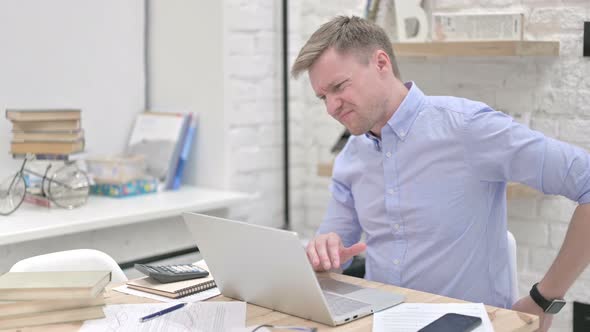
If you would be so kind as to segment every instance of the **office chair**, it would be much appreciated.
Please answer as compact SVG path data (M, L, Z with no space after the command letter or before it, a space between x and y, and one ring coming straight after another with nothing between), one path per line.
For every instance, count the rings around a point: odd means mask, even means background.
M112 272L112 282L124 282L128 280L120 267L110 256L103 252L97 250L87 249L78 249L58 252L35 256L21 260L12 266L10 272L54 271L99 271L103 270Z
M510 276L511 294L511 302L514 303L519 299L519 293L517 265L517 252L516 241L513 235L510 231L507 231L507 239L509 259Z

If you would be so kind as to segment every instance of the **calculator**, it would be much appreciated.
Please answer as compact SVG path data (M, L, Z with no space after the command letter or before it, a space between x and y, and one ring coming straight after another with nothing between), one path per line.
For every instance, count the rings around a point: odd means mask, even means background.
M135 264L134 268L144 274L162 283L167 283L185 280L205 277L209 275L209 272L192 264L168 265L157 266L141 264Z

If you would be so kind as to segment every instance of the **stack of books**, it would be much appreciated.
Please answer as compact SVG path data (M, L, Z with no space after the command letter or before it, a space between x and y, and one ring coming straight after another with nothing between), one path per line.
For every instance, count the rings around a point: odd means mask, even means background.
M85 143L84 132L81 127L81 110L77 109L6 109L6 118L12 122L13 127L12 131L13 135L10 147L12 154L16 156L31 154L56 157L72 154L83 151Z
M8 272L0 277L0 329L19 328L40 325L80 321L104 317L103 308L105 303L103 292L105 286L111 281L111 273L104 271L61 271L59 272Z

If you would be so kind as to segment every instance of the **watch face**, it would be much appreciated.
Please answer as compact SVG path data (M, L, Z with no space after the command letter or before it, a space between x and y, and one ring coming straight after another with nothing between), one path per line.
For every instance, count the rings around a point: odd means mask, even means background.
M565 306L566 302L567 301L561 300L553 300L549 306L545 311L546 313L555 314L557 313Z

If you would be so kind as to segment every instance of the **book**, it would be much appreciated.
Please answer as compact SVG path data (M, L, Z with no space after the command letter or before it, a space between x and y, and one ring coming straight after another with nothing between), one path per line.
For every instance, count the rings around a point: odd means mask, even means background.
M36 154L57 154L59 155L70 154L83 151L85 144L85 139L81 139L71 142L36 142L29 141L25 142L21 142L11 141L11 154L25 154L29 153Z
M37 300L8 302L0 302L0 319L11 316L21 315L53 311L79 308L84 307L105 305L105 298L100 294L96 297L87 299L75 299L53 300Z
M81 151L73 154L43 154L35 153L34 156L36 161L69 161L86 160L89 156ZM13 159L23 159L27 158L27 154L12 154Z
M18 121L12 121L13 127L13 131L28 132L40 132L38 131L47 132L75 131L81 129L81 120L64 120L62 121L28 121L24 122Z
M77 109L10 109L6 109L6 118L13 121L50 121L73 120L81 120L81 110Z
M174 177L170 185L167 189L177 190L181 187L184 170L186 164L188 160L196 133L198 122L198 118L197 114L193 113L189 115L189 125L184 138L183 143L182 149L177 163Z
M73 142L84 138L84 134L83 130L65 131L55 131L51 132L39 131L13 131L13 142L26 142L30 141L45 142Z
M8 272L0 277L0 300L31 300L54 299L82 299L93 298L97 296L111 280L111 271L44 271L42 272Z
M149 277L144 277L137 279L131 280L127 282L127 287L145 292L163 296L170 298L179 298L201 292L210 289L217 287L211 273L207 277L168 283L161 283L154 279ZM205 261L199 261L199 262L193 264L208 271L208 268L204 262Z
M185 134L188 124L188 115L183 113L161 112L142 112L137 117L130 137L127 150L127 154L134 155L144 155L146 163L146 171L147 175L157 178L160 183L164 185L173 178L183 142L183 138Z
M43 196L41 192L41 188L35 188L32 190L28 188L27 187L27 191L33 191L36 193L28 192L26 193L24 198L24 202L28 203L42 207L49 208L50 208L55 205L54 204L48 197Z
M93 306L70 309L44 312L40 313L26 314L0 318L0 329L16 328L49 324L82 321L92 319L104 318L103 306L99 305L100 306Z
M211 289L216 287L215 282L209 277L187 280L169 283L161 283L149 277L142 277L144 278L135 279L127 282L127 286L130 288L158 295L176 299ZM203 279L209 279L206 282L202 282Z

